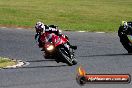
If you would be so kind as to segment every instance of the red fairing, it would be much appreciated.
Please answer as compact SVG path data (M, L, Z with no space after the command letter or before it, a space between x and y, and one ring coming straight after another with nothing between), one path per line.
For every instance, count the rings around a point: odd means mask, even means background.
M46 45L52 42L52 43L55 47L65 43L69 41L65 38L65 35L59 36L58 36L53 33L45 33L41 35L40 40L46 44ZM49 41L50 38L51 41Z
M55 46L55 47L65 43L69 41L65 38L64 39L64 35L61 36L61 37L54 34L52 36L52 41Z

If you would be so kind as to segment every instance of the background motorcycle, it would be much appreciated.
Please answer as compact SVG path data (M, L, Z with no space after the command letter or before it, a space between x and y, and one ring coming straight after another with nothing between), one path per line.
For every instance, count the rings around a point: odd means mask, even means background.
M118 35L120 39L120 41L125 49L129 52L127 53L132 53L132 26L130 26L126 28L124 26L120 26L118 31Z
M77 64L77 60L76 60L74 55L74 51L71 47L70 49L70 45L68 43L68 39L63 36L65 35L59 36L58 36L53 33L49 34L46 34L44 38L45 42L44 47L44 52L46 57L44 58L54 58L58 63L61 62L68 64L70 66ZM43 40L42 38L41 40Z

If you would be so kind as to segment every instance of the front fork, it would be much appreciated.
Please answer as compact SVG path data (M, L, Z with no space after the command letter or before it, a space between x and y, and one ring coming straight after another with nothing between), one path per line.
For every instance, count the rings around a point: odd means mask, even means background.
M69 55L70 58L72 59L74 56L74 51L71 47L70 49L70 45L69 42L65 43L64 45L67 49L67 51Z

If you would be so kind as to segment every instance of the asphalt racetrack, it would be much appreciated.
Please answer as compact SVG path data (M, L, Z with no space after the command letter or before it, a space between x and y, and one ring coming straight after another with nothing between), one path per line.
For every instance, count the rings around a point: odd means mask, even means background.
M71 44L79 46L75 53L76 57L78 61L78 65L72 66L68 66L64 63L56 63L56 62L52 60L45 60L42 53L36 44L34 40L34 36L35 32L30 30L12 29L4 28L0 28L0 56L14 58L14 59L26 61L30 63L29 65L18 68L6 69L1 69L0 72L0 88L132 88L131 82L130 84L87 84L83 86L78 85L76 81L76 77L77 69L80 65L85 69L87 73L94 74L124 74L128 73L132 76L132 55L128 55L126 50L123 47L119 41L119 39L117 35L117 33L93 33L87 32L89 33L71 32L63 32L63 33L68 35L70 40Z

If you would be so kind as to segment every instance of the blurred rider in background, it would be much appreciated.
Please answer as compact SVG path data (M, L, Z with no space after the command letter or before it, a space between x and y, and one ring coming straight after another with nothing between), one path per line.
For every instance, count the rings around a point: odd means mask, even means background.
M118 35L120 39L120 41L123 46L128 52L128 53L132 53L132 40L131 42L132 38L131 35L132 37L132 22L131 21L127 22L128 21L122 21L121 25L119 26Z
M120 24L119 31L118 32L122 31L122 32L117 34L120 34L117 36L121 37L124 33L125 34L131 33L132 35L132 22L128 21L130 22L124 21L122 21L121 26Z

